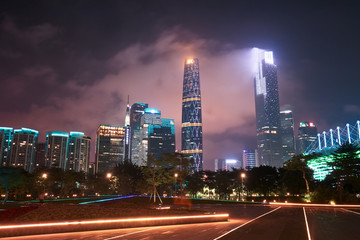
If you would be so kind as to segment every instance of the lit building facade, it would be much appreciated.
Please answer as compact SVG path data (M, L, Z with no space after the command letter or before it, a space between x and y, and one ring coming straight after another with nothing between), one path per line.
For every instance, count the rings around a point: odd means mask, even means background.
M282 151L283 161L284 162L292 158L295 154L295 148L294 127L294 121L293 114L292 110L281 110L280 113L281 134Z
M88 173L89 168L90 152L90 148L91 138L87 136L82 132L70 132L68 151L68 160L67 169L77 172L83 171L82 172Z
M247 150L243 150L243 156L242 154L243 160L243 168L246 169L250 169L257 166L256 160L255 151Z
M21 167L30 173L34 171L35 165L35 153L38 136L38 131L32 129L26 128L20 129L15 129L13 133L13 139L12 143L11 152L10 162L9 166L16 167Z
M124 149L123 162L131 162L131 134L130 117L130 113L129 96L127 106L125 120L125 130L124 145Z
M144 113L144 109L148 108L148 104L142 103L135 103L131 106L130 111L130 119L131 139L131 162L136 165L140 165L140 154L139 156L140 148L140 130L141 118Z
M107 125L100 125L97 131L96 158L95 156L95 173L104 173L110 170L123 161L125 131L125 127L121 126Z
M173 119L161 119L161 125L149 125L148 134L148 140L149 138L148 147L148 154L152 155L157 159L161 158L164 153L174 153L175 151L175 124Z
M7 127L0 127L0 166L7 166L9 165L10 157L10 152L12 144L12 140L13 128Z
M201 171L203 168L203 150L202 127L201 97L200 84L199 65L199 61L197 58L185 59L184 70L183 90L182 103L182 132L181 153L188 154L194 158L195 166L197 171Z
M161 118L161 113L158 109L154 108L145 108L144 113L141 117L140 128L140 135L139 140L140 138L139 157L139 161L136 163L141 166L146 164L149 152L149 128L153 130L154 132L154 128L161 128L162 123Z
M254 49L256 60L256 66L254 70L255 96L256 117L257 139L257 155L259 164L277 167L281 167L283 164L283 160L281 156L281 144L280 121L279 92L278 94L277 66L274 63L272 52L259 49Z
M52 131L47 133L46 137L46 141L45 166L49 168L60 168L64 170L68 169L67 168L68 160L68 151L69 133L62 132L56 131Z
M316 142L318 133L317 129L314 123L312 122L301 122L298 131L298 137L297 150L297 154L301 154L305 152L308 147L313 143Z

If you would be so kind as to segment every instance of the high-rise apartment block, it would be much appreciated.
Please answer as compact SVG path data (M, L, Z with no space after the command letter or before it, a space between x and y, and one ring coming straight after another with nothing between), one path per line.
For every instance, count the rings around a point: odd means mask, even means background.
M242 155L243 161L243 168L246 169L250 169L257 166L256 159L255 151L247 150L243 150L243 157Z
M16 167L20 167L25 169L26 171L31 172L35 169L35 155L36 145L38 137L38 131L32 129L26 128L20 129L15 129L13 133L13 138L12 142L10 162L9 166Z
M68 149L68 159L67 170L71 170L76 172L80 172L81 171L87 173L88 173L89 168L90 152L90 146L91 138L87 136L82 132L70 132L69 142Z
M100 125L97 131L97 142L95 162L95 173L104 173L111 170L113 168L118 164L122 162L124 158L124 148L125 128L124 126L104 125Z
M196 58L189 58L185 60L184 69L183 89L182 104L182 137L181 153L187 154L193 157L194 159L196 170L199 171L203 169L203 150L202 127L201 97L200 85L199 64L199 60Z
M67 168L68 155L68 151L69 133L62 132L56 131L52 131L47 133L46 138L46 145L45 162L45 166L51 168L60 168L64 170L68 169Z
M294 127L294 121L293 114L292 110L287 109L289 110L284 110L280 111L281 134L282 152L283 162L284 162L292 158L295 154L295 148Z
M317 140L317 136L318 132L316 127L314 123L312 122L301 122L298 131L298 137L297 150L297 154L301 154L305 152L308 147L314 142Z
M9 165L10 157L10 152L12 144L12 140L13 128L7 127L0 127L0 166L5 166Z
M45 167L45 157L46 147L46 143L39 143L39 141L36 145L35 163L35 168L44 167Z
M283 160L281 156L281 144L280 121L279 95L278 90L277 67L274 63L272 52L259 49L254 49L256 58L255 77L254 76L255 89L256 125L257 131L257 145L258 161L260 165L267 165L277 167L281 167L283 164Z

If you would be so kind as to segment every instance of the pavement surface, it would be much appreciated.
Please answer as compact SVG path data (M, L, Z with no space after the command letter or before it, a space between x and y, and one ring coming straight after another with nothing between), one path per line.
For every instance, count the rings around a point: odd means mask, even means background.
M109 240L113 239L150 240L154 239L159 240L165 239L206 240L224 240L229 239L260 240L279 240L344 240L360 239L360 214L359 209L322 207L301 207L256 205L196 205L192 207L200 208L212 212L228 212L231 219L227 222L206 223L133 228L108 230L51 234L5 238L3 239L20 239L29 240L37 239L41 240L80 239L96 239Z

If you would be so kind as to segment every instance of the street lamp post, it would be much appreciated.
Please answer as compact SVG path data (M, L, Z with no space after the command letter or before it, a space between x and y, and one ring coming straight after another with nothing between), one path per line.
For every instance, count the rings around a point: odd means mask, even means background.
M177 181L178 173L176 173L174 174L175 184L174 183L175 187L174 186L175 189L174 196L176 196L177 185L176 187Z
M243 202L244 198L244 179L246 176L246 174L245 173L241 173L241 177L242 189L242 194L241 199Z
M45 181L46 181L48 175L46 174L48 173L43 173L41 177L43 180L44 187L43 189L43 193L41 197L40 196L40 201L41 203L44 202L46 189Z

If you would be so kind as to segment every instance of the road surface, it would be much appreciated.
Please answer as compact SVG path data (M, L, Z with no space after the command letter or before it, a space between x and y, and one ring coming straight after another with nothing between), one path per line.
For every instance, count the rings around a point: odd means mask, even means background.
M42 240L79 239L109 240L116 239L123 240L127 239L132 240L167 240L171 239L200 240L225 240L230 239L253 240L329 240L343 240L360 239L360 215L359 210L347 208L315 207L302 207L298 206L294 207L287 206L285 207L261 205L197 205L196 207L213 212L228 212L231 219L227 222L205 223L181 225L176 225L149 227L108 230L51 234L5 238L4 239Z

